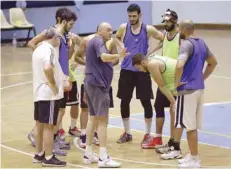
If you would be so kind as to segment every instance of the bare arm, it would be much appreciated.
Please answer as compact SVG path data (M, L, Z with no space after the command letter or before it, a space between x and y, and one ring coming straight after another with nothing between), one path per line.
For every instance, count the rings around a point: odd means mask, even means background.
M153 79L154 79L162 93L167 97L170 102L171 103L175 103L175 99L171 91L167 88L165 86L162 75L161 76L160 65L159 63L149 63L147 69L148 67L149 72L150 72Z
M76 50L74 54L73 55L73 56L76 62L82 65L85 65L86 63L85 59L84 59L86 47L87 40L85 38L81 43L77 51Z
M41 42L46 39L46 34L44 30L43 32L42 32L36 36L28 42L28 47L34 51L36 48L37 44Z
M154 38L155 39L160 40L158 41L163 41L164 39L164 33L162 33L162 32L157 30L154 26L148 25L147 24L147 29L148 35Z
M111 54L118 54L118 52L117 47L115 41L112 40L112 41L109 46L109 50ZM119 63L119 59L117 59L111 62L113 65L114 66L115 66Z
M175 87L177 88L179 86L181 77L183 73L183 68L186 62L186 60L178 60L177 63L175 71L175 77L174 75L175 79Z
M213 56L208 56L207 61L206 59L207 65L205 71L203 77L204 75L204 80L206 80L211 74L215 69L216 65L217 67L217 62L216 58L212 55Z

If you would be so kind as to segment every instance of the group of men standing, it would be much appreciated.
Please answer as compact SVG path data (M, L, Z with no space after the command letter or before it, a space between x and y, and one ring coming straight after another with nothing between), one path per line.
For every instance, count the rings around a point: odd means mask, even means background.
M161 159L177 159L182 158L180 143L183 128L186 128L190 153L178 162L180 167L200 167L200 161L198 155L198 145L197 129L201 128L202 117L204 81L213 71L217 63L214 56L202 39L194 37L194 26L192 21L188 20L182 21L178 26L178 17L176 12L168 9L163 15L164 33L160 32L154 27L141 22L141 10L139 5L132 3L127 9L129 22L120 25L114 38L112 36L113 30L110 24L105 22L100 23L95 34L87 37L82 40L70 31L77 18L73 12L66 8L61 8L60 14L56 15L57 24L49 28L29 42L29 46L34 49L33 58L34 92L36 131L36 154L34 158L34 162L41 162L45 166L66 166L65 162L58 160L53 153L60 155L67 155L58 149L70 149L70 144L60 137L59 130L66 105L72 105L71 112L72 121L69 133L78 136L74 140L74 144L80 148L84 148L84 164L98 163L98 167L118 167L122 165L108 156L106 148L108 118L109 114L109 108L113 106L113 99L111 86L113 75L113 66L119 63L121 57L122 61L117 96L121 100L120 109L124 127L124 132L116 142L120 144L132 141L132 134L130 130L130 102L132 98L134 88L136 88L136 98L140 100L144 109L145 125L145 134L141 144L143 149L155 148L157 153L161 153ZM81 132L77 131L76 124L78 104L78 93L76 81L73 71L76 65L67 61L72 58L80 64L86 65L84 83L81 87ZM167 144L163 146L162 133L165 116L164 107L170 107L171 125L170 130L171 135ZM154 106L156 114L156 136L150 136L152 122L153 114L151 99L154 99L151 78L158 84ZM160 41L157 47L151 51L148 51L150 45L148 42L151 37ZM99 158L92 152L92 143L99 145ZM153 53L162 47L162 57ZM203 74L204 62L208 63ZM54 149L53 142L57 143ZM75 51L76 44L79 48ZM38 42L42 42L37 48Z

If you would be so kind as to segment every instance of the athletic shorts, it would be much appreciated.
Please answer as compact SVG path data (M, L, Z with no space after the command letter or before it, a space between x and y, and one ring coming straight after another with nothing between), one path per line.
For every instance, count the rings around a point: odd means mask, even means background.
M68 92L64 92L64 99L63 97L60 101L60 108L66 108L66 106L78 105L79 103L79 95L78 91L77 82L75 81L73 82L72 83L72 89L69 91Z
M83 96L84 98L84 84L81 85L80 98L80 107L83 108L88 108L88 106L84 101ZM113 90L111 86L109 91L110 101L110 108L113 108L114 106L113 94Z
M178 128L185 128L189 131L192 130L201 129L202 125L203 112L204 96L204 90L196 90L196 91L190 94L181 95L177 96L176 108L175 119L175 127Z
M136 86L136 98L142 100L148 100L153 99L152 83L151 81L150 74L145 72L137 72L121 69L120 74L117 97L121 99L127 99L125 100L131 99L133 95L133 91Z
M86 83L84 85L86 94L87 104L88 106L88 110L91 116L108 116L109 112L110 102L109 90L106 91L104 90L100 87L92 85L88 83Z
M41 123L57 125L56 124L59 110L60 100L52 100L50 101L40 101L34 102L34 120L39 121Z
M160 107L158 108L162 107L160 108L170 107L170 102L166 96L161 92L159 88L158 88L156 93L155 104L154 102L154 107ZM175 95L174 98L176 99Z

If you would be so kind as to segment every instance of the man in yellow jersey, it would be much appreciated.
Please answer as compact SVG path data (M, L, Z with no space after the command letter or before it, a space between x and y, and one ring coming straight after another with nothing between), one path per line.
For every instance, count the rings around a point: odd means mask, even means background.
M79 139L76 137L73 141L74 145L78 148L85 148L86 146L86 129L88 118L88 107L86 101L85 103L84 94L84 84L81 85L80 98L81 115L80 119L81 125L81 130L80 139ZM80 63L80 61L82 65L85 65L85 60L84 60L86 52L86 46L88 42L89 41L93 38L94 38L96 34L91 34L84 38L78 50L73 54L76 61L76 62ZM109 40L106 44L107 47L111 54L112 53L117 53L116 46L115 48L115 43L112 43L112 40ZM113 93L112 88L111 86L109 93L110 91L110 107L113 108L114 106L113 97ZM95 145L99 145L97 130L94 134L94 137L93 142ZM118 60L114 62L113 65L117 65L119 62L119 60Z
M171 122L170 123L170 138L167 145L163 147L162 139L162 135L163 127L165 119L165 107L169 107L171 105L168 98L161 92L160 88L158 88L156 93L156 97L154 105L155 110L156 114L156 132L155 137L152 142L156 149L156 152L160 153L164 153L168 151L170 146L171 147L174 143L173 135L174 125L174 111L170 111ZM162 47L162 55L166 57L169 57L173 59L177 59L179 51L180 41L180 35L178 31L179 30L177 25L178 17L177 13L173 10L167 9L163 16L163 20L165 31L166 29L164 40L161 45Z

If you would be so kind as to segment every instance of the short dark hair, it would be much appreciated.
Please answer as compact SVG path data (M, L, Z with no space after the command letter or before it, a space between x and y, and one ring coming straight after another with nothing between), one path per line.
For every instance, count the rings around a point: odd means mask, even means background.
M62 14L68 11L70 11L68 8L64 7L60 8L56 11L56 13L55 17L57 24L58 22L58 18L62 19L61 18Z
M141 64L141 60L142 61L147 58L146 57L144 54L138 53L139 54L135 54L132 59L132 63L133 67L135 65L140 65Z
M136 11L139 15L141 13L141 9L139 5L134 3L133 3L129 5L127 9L127 12L135 12Z
M63 22L61 21L66 20L68 22L72 20L76 21L77 19L77 17L75 13L69 10L68 11L64 11L61 15L60 18L60 22Z

